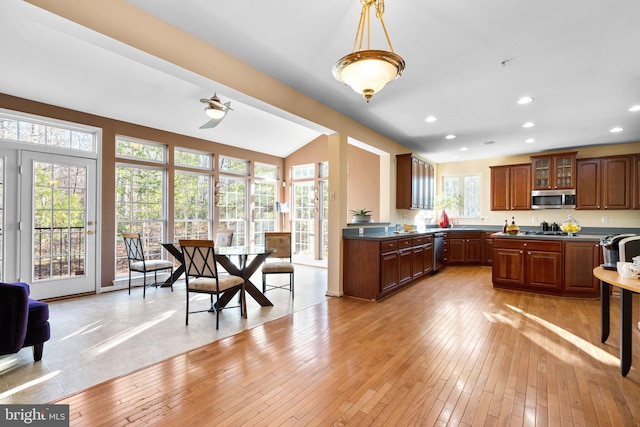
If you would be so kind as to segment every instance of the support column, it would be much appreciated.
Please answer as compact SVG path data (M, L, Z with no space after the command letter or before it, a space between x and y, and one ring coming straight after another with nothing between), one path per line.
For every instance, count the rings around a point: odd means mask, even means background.
M328 247L328 275L327 296L343 296L342 231L347 222L347 174L348 140L347 135L335 134L328 136L329 170L329 196Z

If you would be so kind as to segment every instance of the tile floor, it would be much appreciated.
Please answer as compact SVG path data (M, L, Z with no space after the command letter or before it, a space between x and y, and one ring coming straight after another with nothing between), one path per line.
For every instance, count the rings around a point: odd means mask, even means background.
M142 289L136 287L129 296L126 290L50 302L51 339L45 343L42 361L34 363L31 348L22 349L18 354L0 356L0 404L17 403L45 403L104 381L155 363L186 351L234 334L326 300L327 269L298 265L295 274L295 299L291 300L289 291L279 289L268 291L266 295L274 303L274 307L260 307L249 295L247 300L248 318L242 320L238 308L221 312L219 331L215 330L215 313L197 313L189 316L189 325L185 326L185 290L183 281L176 282L173 293L167 288L147 289L147 299L142 299ZM205 309L210 301L207 295L191 294L191 300ZM251 280L260 287L261 276L259 271ZM286 284L286 276L272 278Z

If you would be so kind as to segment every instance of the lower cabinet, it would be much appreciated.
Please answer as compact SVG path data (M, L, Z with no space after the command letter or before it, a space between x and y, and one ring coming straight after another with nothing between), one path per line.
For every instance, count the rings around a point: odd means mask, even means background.
M496 238L493 243L493 262L492 277L494 287L520 290L566 296L583 297L599 297L599 281L593 277L593 268L601 264L602 252L598 241L539 240Z
M344 280L343 289L345 295L374 300L382 298L419 279L433 270L433 236L422 236L394 238L383 240L344 239Z
M534 292L562 294L563 270L562 241L550 241L515 239L494 239L494 246L492 278L494 287L522 290L530 290Z
M600 291L600 281L593 276L593 269L602 263L602 251L598 242L571 242L565 241L564 246L565 265L564 274L564 287L565 293L577 296L598 296Z
M449 232L449 265L460 264L480 264L482 260L482 247L484 232L479 231L475 232L454 232Z
M494 232L484 232L483 248L482 253L482 265L492 265L493 261L493 236Z

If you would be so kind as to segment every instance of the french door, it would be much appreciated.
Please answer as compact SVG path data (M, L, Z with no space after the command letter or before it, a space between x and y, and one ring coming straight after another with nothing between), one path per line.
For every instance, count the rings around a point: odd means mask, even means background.
M42 299L95 291L97 282L96 271L96 160L22 150L18 156L21 167L18 180L20 192L12 196L20 201L18 248L11 248L12 243L6 240L5 254L19 254L17 265L19 280L30 283L32 298Z

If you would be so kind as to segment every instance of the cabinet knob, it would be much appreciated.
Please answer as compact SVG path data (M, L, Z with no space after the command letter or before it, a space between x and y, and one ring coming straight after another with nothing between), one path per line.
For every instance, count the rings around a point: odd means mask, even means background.
M520 254L524 254L523 253L522 249L521 251L519 251Z

